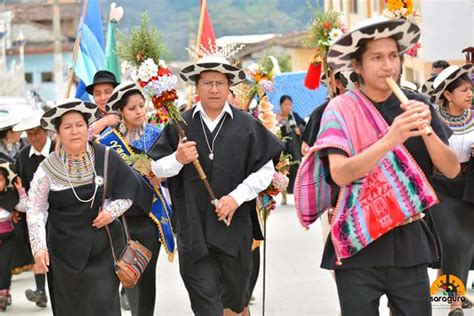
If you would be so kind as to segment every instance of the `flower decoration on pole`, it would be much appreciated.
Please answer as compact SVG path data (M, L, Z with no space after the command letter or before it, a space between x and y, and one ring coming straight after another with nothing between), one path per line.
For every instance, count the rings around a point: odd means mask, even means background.
M258 111L257 117L265 127L283 141L280 131L277 126L276 114L273 112L274 106L269 102L267 94L274 89L274 79L275 75L279 74L280 70L277 59L273 56L265 57L262 63L253 63L247 67L247 73L248 77L253 84L249 91L249 102L256 96L258 96L259 102L257 107ZM291 162L291 155L281 154L278 164L275 168L275 172L273 176L272 181L268 188L259 194L258 201L259 216L265 220L276 206L274 196L285 191L288 185L289 181L288 175Z
M329 78L328 73L329 69L326 61L327 57L327 53L330 45L342 37L347 32L347 28L341 20L341 13L332 11L328 11L324 12L318 11L315 15L310 28L308 35L305 39L306 46L317 49L310 62L307 74L305 78L305 86L309 89L313 90L318 88L320 84L321 73L324 71L326 74L326 78Z
M144 95L153 105L156 111L152 118L153 122L158 125L165 125L173 121L177 123L182 121L180 113L174 103L178 98L176 91L174 87L178 81L177 76L173 75L167 65L163 58L167 54L167 50L161 40L161 36L157 28L148 26L148 15L143 13L140 26L136 27L132 29L129 36L119 33L120 44L118 48L118 55L125 60L122 64L122 71L140 86Z
M419 13L414 9L413 0L385 0L387 6L383 13L387 18L394 19L406 19L412 21L419 19Z
M270 92L274 90L274 76L281 72L278 63L277 59L273 56L266 56L261 64L257 63L250 64L247 68L247 74L250 80L254 85L250 92L252 96L258 95L261 98Z
M390 19L405 19L413 23L418 24L420 16L419 12L414 9L413 0L385 0L386 4L386 8L383 12L383 15ZM415 57L418 49L421 48L421 44L417 43L416 45L409 50L404 53L407 55L413 57Z

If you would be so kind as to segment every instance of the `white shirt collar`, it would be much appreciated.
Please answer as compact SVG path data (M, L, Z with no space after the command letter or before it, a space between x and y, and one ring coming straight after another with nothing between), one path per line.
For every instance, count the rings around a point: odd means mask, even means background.
M216 121L218 122L224 114L224 113L228 113L231 118L233 119L233 113L231 107L227 101L226 102L223 108L223 109L219 115L218 115L214 121ZM196 105L192 115L193 119L194 118L196 113L199 112L201 112L202 117L208 119L210 122L211 120L210 119L204 110L200 101L196 103Z
M49 156L52 143L50 138L48 136L45 143L45 144L41 150L42 151L38 151L31 145L29 153L29 157L33 156L34 155L40 156L44 156L45 158Z

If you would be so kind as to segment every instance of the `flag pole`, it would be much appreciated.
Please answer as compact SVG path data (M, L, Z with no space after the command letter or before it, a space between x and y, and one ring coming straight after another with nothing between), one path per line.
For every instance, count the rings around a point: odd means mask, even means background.
M204 17L207 7L207 1L205 0L201 0L201 4L200 17L199 21L197 37L196 42L196 52L199 51L199 46L200 48L202 33L203 29Z
M73 54L73 63L69 70L70 71L67 85L66 90L65 99L69 98L70 93L72 86L73 80L75 75L75 71L74 69L76 62L82 36L82 32L80 32L77 37L74 45ZM84 2L83 8L80 20L79 24L80 23L84 23L85 18L87 11L88 4L88 0L83 0Z

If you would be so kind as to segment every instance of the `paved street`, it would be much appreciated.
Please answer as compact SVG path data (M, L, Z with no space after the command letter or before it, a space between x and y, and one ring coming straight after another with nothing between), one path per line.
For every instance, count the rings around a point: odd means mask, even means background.
M327 316L338 315L338 303L335 285L329 272L319 268L322 251L321 228L319 223L315 224L309 231L305 231L300 227L292 205L287 206L279 206L269 219L267 231L268 238L267 257L267 282L266 315L279 316L322 315ZM177 316L192 315L186 291L179 275L177 258L173 264L168 263L165 256L161 256L158 266L157 286L158 290L157 299L156 315ZM40 309L27 301L23 294L26 288L33 286L33 277L31 273L25 273L14 278L13 286L13 306L8 307L7 315L51 315L51 309ZM252 306L252 315L261 315L262 282L260 277L255 293L256 301ZM381 316L388 316L386 300L382 300L380 305ZM447 315L448 309L435 308L433 315L438 316ZM474 310L466 310L465 315L474 316ZM430 270L430 276L435 277L434 272ZM131 315L124 312L123 315Z

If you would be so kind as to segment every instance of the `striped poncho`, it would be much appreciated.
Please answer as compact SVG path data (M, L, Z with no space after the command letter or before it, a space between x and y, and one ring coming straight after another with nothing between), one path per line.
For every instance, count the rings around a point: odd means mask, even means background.
M366 176L340 189L334 217L331 223L331 237L338 260L350 257L407 219L439 202L437 197L423 172L408 151L402 144L385 155ZM295 201L298 216L302 225L307 228L331 206L331 187L327 182L329 176L329 169L322 157L321 150L329 148L338 148L351 157L365 150L382 137L388 130L389 126L375 107L362 93L356 90L348 92L333 99L328 106L323 115L318 139L299 168L295 186Z

